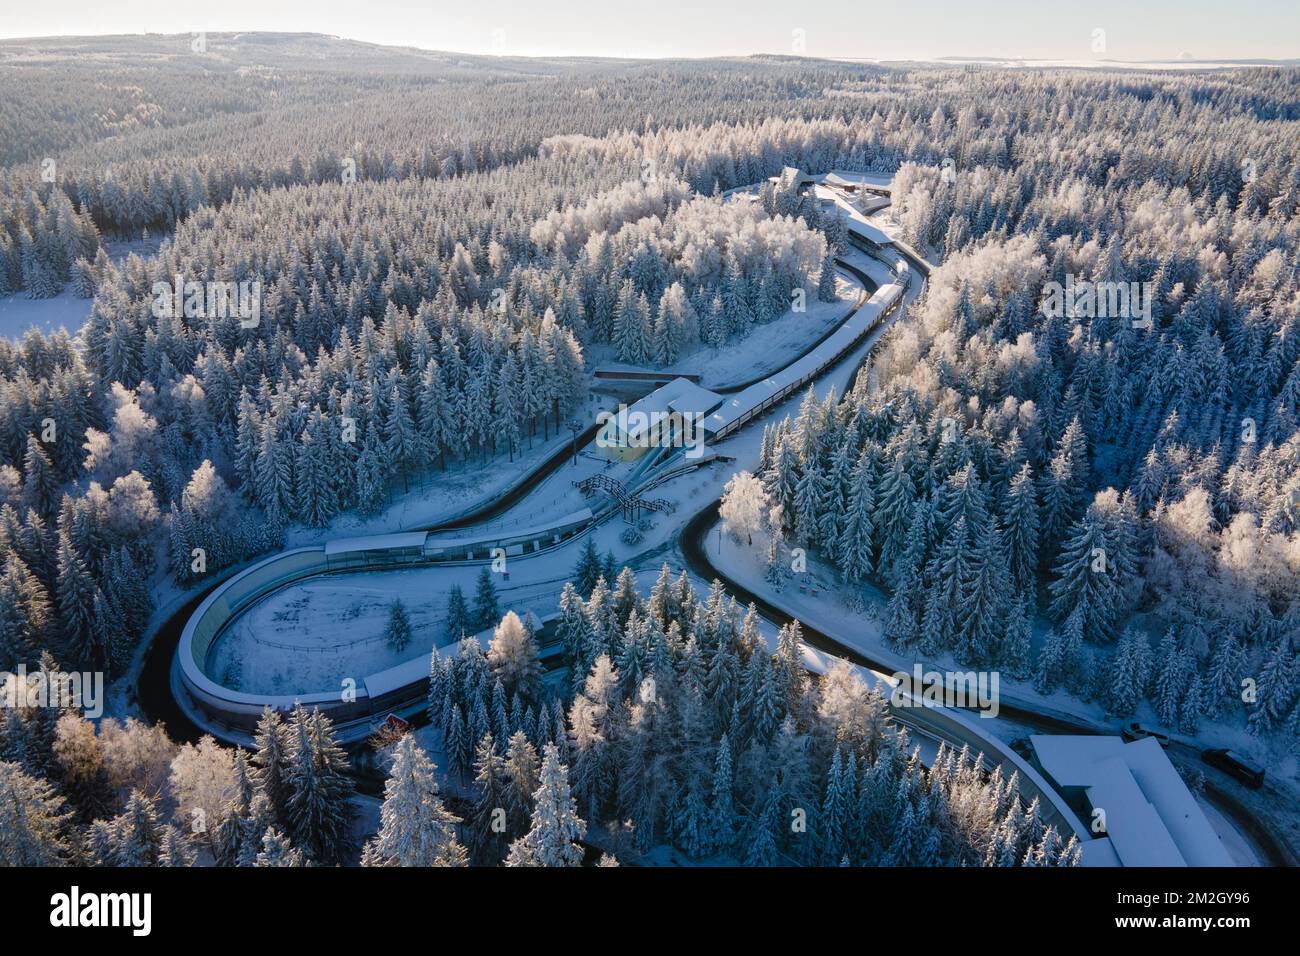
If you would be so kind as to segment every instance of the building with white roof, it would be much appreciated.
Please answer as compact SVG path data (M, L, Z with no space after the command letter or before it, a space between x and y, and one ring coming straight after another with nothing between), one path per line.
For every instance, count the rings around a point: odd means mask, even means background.
M616 412L602 413L601 426L595 443L606 456L620 460L635 460L652 447L689 446L691 442L703 438L703 424L705 416L723 401L721 396L683 377L678 377L650 393L631 406L619 408Z
M1097 855L1114 855L1114 865L1166 867L1234 866L1233 860L1156 738L1146 737L1130 743L1113 736L1034 735L1030 737L1034 765L1061 794L1087 824L1104 820L1104 834L1084 846Z
M778 176L770 177L770 181L775 183L783 188L792 188L799 189L814 182L813 177L796 167L786 166Z
M854 191L859 187L860 183L856 181L852 181L835 172L831 172L822 177L822 182L827 185L835 187L850 192Z

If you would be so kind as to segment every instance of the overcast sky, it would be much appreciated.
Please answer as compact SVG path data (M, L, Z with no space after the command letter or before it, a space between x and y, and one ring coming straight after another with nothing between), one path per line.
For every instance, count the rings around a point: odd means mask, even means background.
M476 53L631 56L642 57L804 53L810 56L893 59L963 56L1081 60L1171 59L1184 55L1200 59L1293 58L1300 56L1300 0L968 0L820 0L814 3L773 0L722 3L717 0L463 0L318 0L278 3L273 0L224 0L199 4L161 0L0 0L0 37L249 30L321 32L372 42Z

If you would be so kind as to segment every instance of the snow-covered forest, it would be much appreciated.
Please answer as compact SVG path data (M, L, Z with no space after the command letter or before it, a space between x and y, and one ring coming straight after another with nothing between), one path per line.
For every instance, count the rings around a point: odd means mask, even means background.
M1073 865L1078 842L1042 822L1036 802L1023 805L1014 775L983 774L970 753L942 750L930 767L923 765L904 732L889 724L884 698L843 660L818 679L804 670L798 622L781 629L774 654L759 635L756 611L744 612L717 584L700 598L683 572L675 579L666 564L645 600L630 569L624 567L611 587L590 550L560 599L558 631L573 680L568 691L548 704L540 689L536 643L519 622L506 617L487 650L471 640L434 664L429 703L431 722L441 733L448 771L470 785L469 853L478 864L515 863L516 841L531 834L528 796L536 786L539 751L565 762L570 815L585 822L591 842L616 858L632 859L667 844L690 858L753 865ZM507 827L495 831L489 824L495 807L507 807Z
M1211 720L1243 729L1284 757L1300 755L1300 69L1175 72L903 68L774 57L648 62L426 56L307 35L248 35L191 57L182 38L103 38L74 51L57 41L0 41L0 294L49 299L68 287L91 303L81 331L0 340L0 671L96 670L129 685L159 601L208 583L215 572L280 549L290 533L374 515L417 485L475 467L514 468L586 414L599 361L668 368L696 349L736 347L804 295L835 301L834 258L848 247L843 221L777 178L786 167L893 174L891 215L903 237L938 266L852 388L766 427L756 475L731 485L722 516L746 527L780 588L797 547L834 566L847 590L876 587L889 601L884 636L894 648L994 669L1128 717L1146 701L1166 728L1190 734ZM0 863L132 865L501 864L633 863L657 854L756 865L1072 865L1078 850L1022 803L1014 780L946 748L926 767L876 694L847 663L814 677L800 665L797 624L768 653L752 611L665 574L643 600L631 572L584 561L559 603L567 687L542 683L535 636L513 614L495 615L492 646L467 641L434 658L426 734L402 736L381 758L388 778L377 832L357 833L349 759L321 713L267 714L253 750L172 741L129 702L98 722L43 706L0 712ZM1045 286L1074 279L1151 284L1150 323L1045 310ZM260 282L260 321L158 309L157 285ZM163 237L156 254L110 258L105 241Z
M377 833L362 842L355 837L347 754L335 743L328 718L299 706L286 719L267 709L251 750L230 751L208 738L178 748L161 728L107 719L98 728L75 712L30 708L4 726L7 763L0 764L0 863L12 865L173 866L298 866L359 860L364 865L443 866L573 866L592 853L601 865L634 863L672 851L690 860L749 865L1072 866L1078 861L1078 841L1043 821L1037 800L1024 802L1015 773L987 772L969 752L942 748L927 767L905 731L889 722L884 698L843 660L819 677L807 673L798 623L782 628L773 654L759 633L756 611L744 612L717 584L703 597L665 565L646 599L626 567L609 587L596 551L589 549L560 598L558 632L573 679L558 690L543 684L537 637L512 611L502 616L486 649L470 638L434 653L427 714L444 767L440 769L413 733L384 741L387 776Z
M1084 155L1071 173L1071 152L1001 170L983 158L945 184L939 170L905 162L895 180L901 222L914 242L943 256L915 321L897 327L875 362L878 389L857 388L838 402L809 402L765 437L761 476L770 502L774 565L790 546L810 547L825 555L848 581L876 581L892 594L885 635L896 645L1031 677L1042 691L1061 687L1125 716L1148 696L1164 724L1192 734L1205 718L1245 721L1256 735L1278 731L1282 748L1300 754L1300 350L1295 227L1300 179L1289 158L1244 183L1225 159L1207 156L1172 183L1158 162L1126 177L1131 151L1117 165L1096 166ZM1071 276L1152 283L1151 322L1123 314L1075 319L1040 308L1040 289ZM1029 621L1040 612L1056 623L1039 654L1029 655ZM1239 119L1242 155L1276 150Z

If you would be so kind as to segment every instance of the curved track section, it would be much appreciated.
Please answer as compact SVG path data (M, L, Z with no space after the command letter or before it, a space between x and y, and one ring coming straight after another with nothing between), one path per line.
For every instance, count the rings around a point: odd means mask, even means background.
M187 604L188 618L177 628L174 615L156 635L143 676L159 681L158 654L172 658L165 677L172 706L162 705L164 719L186 730L199 729L232 742L247 744L263 708L287 710L297 702L320 708L334 720L341 741L365 738L373 721L389 713L410 714L421 710L427 690L428 662L424 655L335 689L306 694L278 695L250 694L226 688L207 675L206 668L211 647L225 628L241 613L274 591L308 578L337 571L382 570L406 564L485 560L493 546L523 547L522 557L534 556L593 528L613 511L607 508L510 538L483 528L475 538L473 526L506 512L564 464L572 451L563 446L499 499L429 528L423 541L415 534L380 536L361 549L337 554L338 542L283 552L262 560L215 585L194 607ZM906 288L897 281L880 288L863 270L839 259L838 266L863 284L864 291L838 325L806 348L781 371L731 388L727 419L709 437L721 440L783 401L838 363L898 307ZM454 556L433 549L434 532L466 530ZM679 471L680 464L671 460L642 478L642 488ZM160 703L158 694L141 691L142 703ZM595 436L597 425L581 436L584 445ZM159 639L175 632L176 644Z
M321 707L334 718L342 740L357 740L368 734L373 719L389 712L412 713L422 709L427 686L428 663L424 656L362 679L357 686L335 691L279 697L245 694L227 689L208 678L203 668L209 647L227 623L257 600L279 588L333 570L326 546L293 550L267 558L213 586L184 605L160 626L142 673L139 698L150 715L188 736L204 732L245 744L264 705L287 709L296 701ZM714 390L733 397L731 413L710 435L719 441L773 408L848 358L871 331L902 304L913 280L922 287L932 268L915 250L895 240L890 250L900 258L887 262L881 249L854 231L850 221L850 239L856 247L892 268L898 281L888 285L877 317L858 332L845 333L861 309L883 292L865 272L840 259L836 265L862 283L865 291L839 324L810 345L781 371ZM1052 821L1087 840L1090 835L1070 808L1021 757L961 713L938 707L894 709L893 718L922 734L983 753L987 762L1018 771L1027 797L1039 797ZM717 518L718 500L691 516L677 540L686 565L703 580L719 579L741 603L753 603L765 617L778 624L794 620L783 608L738 584L709 563L703 540ZM572 450L564 445L501 496L422 531L472 530L475 525L507 513L564 464ZM1287 855L1243 807L1211 789L1216 804L1254 838L1271 862L1287 865ZM804 636L811 646L879 672L893 669L847 647L833 635L802 623ZM1000 707L1008 716L1048 731L1095 734L1096 727L1005 703ZM373 551L371 563L349 563L348 570L392 568L398 563L381 550ZM594 514L569 537L586 532L606 515ZM679 472L675 467L650 476L649 485ZM587 445L597 433L594 425L578 438ZM545 540L536 541L532 554L547 549ZM478 541L463 559L473 559Z

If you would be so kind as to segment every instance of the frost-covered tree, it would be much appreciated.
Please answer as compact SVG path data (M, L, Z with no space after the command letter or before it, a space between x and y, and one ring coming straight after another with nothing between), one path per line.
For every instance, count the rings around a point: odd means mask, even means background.
M461 821L445 808L434 777L434 764L417 744L413 735L405 734L395 746L380 814L380 829L363 850L362 865L426 866L458 866L467 864L467 854L457 839L456 827Z
M476 588L472 618L474 625L479 629L484 629L492 626L499 621L501 616L496 588L490 570L485 567L480 571L476 581Z
M584 851L579 842L586 836L587 824L578 816L568 779L568 768L560 761L556 745L548 744L544 750L539 786L535 794L531 825L527 833L512 844L505 864L509 866L534 866L553 867L576 866L581 863Z
M100 865L127 867L158 866L165 835L154 801L139 791L135 791L127 801L122 813L108 823L107 838L107 855L96 862Z
M286 809L293 843L304 850L316 862L335 863L346 853L353 810L349 801L354 787L348 772L348 756L335 741L331 721L317 710L309 711L300 704L294 709L289 726L290 738L284 777L289 789Z
M192 838L216 855L220 831L225 809L235 794L236 781L234 757L230 750L222 747L209 735L204 735L196 745L183 744L170 764L170 789L176 804L176 817L182 826L187 826Z
M269 827L262 838L261 846L256 855L254 865L258 867L301 867L307 865L302 852L292 846L287 837L274 827Z
M508 611L497 626L488 647L487 657L489 666L508 692L521 694L527 698L536 698L540 676L540 669L537 644L531 632L513 611Z
M742 541L748 546L753 546L753 535L761 531L763 520L769 509L769 499L761 481L747 471L741 471L732 477L725 486L719 513L722 519L724 528L738 543Z
M404 603L398 597L389 605L389 614L384 634L385 642L390 649L399 652L403 651L409 644L413 635L410 619Z
M72 852L69 837L70 812L64 807L64 800L50 783L38 777L28 775L16 763L0 762L0 864L9 867L55 866L70 863Z
M65 713L58 718L52 752L58 764L57 777L60 790L67 799L79 822L84 823L107 816L112 806L112 790L104 764L103 752L92 722L74 713Z

